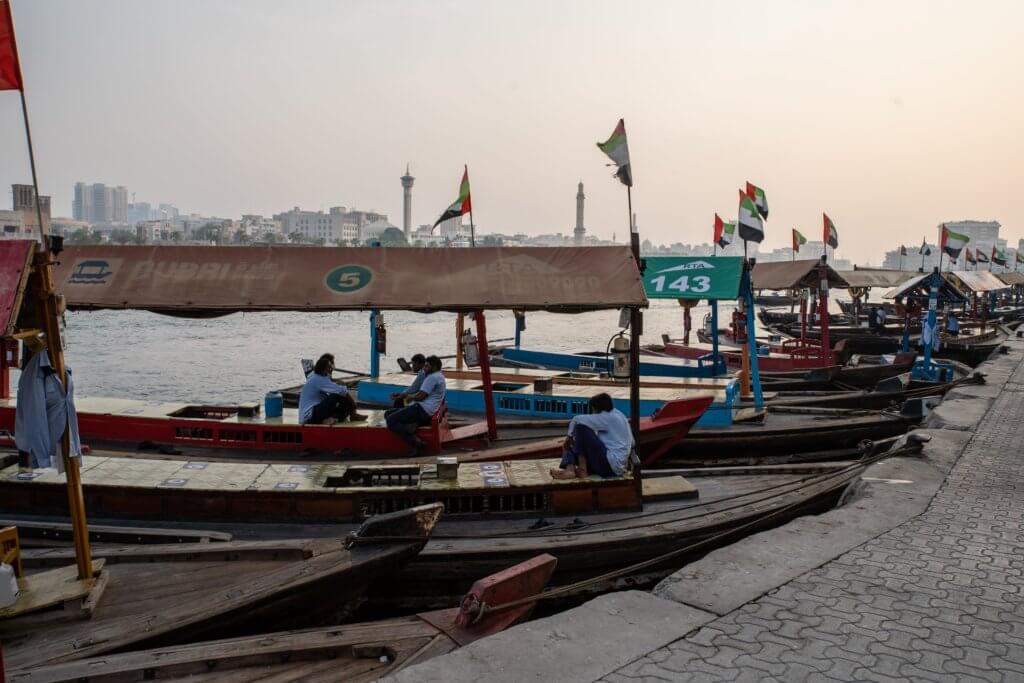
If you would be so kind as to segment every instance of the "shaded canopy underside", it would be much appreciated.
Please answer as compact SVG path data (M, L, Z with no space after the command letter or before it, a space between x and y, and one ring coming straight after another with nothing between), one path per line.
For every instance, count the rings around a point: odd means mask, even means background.
M324 311L365 310L460 311L508 309L574 312L647 305L638 268L628 247L338 248L288 247L124 246L67 246L55 272L56 285L72 309L135 309L192 317L214 316L243 311Z

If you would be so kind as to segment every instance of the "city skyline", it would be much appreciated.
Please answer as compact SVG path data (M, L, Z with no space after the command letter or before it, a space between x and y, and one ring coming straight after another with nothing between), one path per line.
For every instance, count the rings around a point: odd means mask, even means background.
M786 246L793 227L814 239L825 210L839 227L841 257L872 262L895 240L912 244L944 220L1000 220L1011 244L1024 235L1024 226L1014 220L1016 178L1024 168L1024 145L1013 123L1024 113L1024 98L1006 87L1022 57L1013 29L1024 19L1024 6L994 1L978 11L951 3L806 3L711 5L576 3L506 7L498 3L374 4L296 3L286 9L273 3L14 3L43 193L52 195L56 215L70 214L72 183L83 178L127 186L139 196L173 203L207 215L273 214L296 205L315 210L341 204L402 217L402 191L396 180L409 161L417 184L411 226L429 223L452 199L464 163L469 165L477 221L492 233L572 232L575 208L570 193L580 179L587 185L587 234L606 239L626 231L624 193L593 144L606 137L620 115L626 119L635 176L634 205L644 237L662 244L709 242L714 213L733 215L736 189L748 180L766 189L772 209L762 249ZM25 183L28 169L16 98L6 97L0 109L7 154L0 163L0 183ZM722 41L733 43L738 16L751 29L733 50L721 51ZM276 40L281 33L304 36L299 42ZM461 41L438 40L455 28Z

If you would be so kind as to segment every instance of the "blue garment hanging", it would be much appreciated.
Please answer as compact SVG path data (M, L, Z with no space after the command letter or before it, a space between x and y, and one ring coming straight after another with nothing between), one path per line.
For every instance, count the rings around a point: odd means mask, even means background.
M67 368L67 389L66 394L45 350L32 355L23 368L18 383L15 429L16 448L29 453L32 468L56 467L62 473L63 461L60 451L60 442L66 426L70 426L70 456L75 457L81 456L81 449L76 412L74 406L72 372Z

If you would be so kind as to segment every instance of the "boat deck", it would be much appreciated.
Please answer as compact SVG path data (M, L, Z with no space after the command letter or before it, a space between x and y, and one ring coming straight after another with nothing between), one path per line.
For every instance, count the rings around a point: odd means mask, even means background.
M533 383L537 379L551 379L554 385L558 386L560 392L562 386L605 387L629 387L625 380L617 380L595 373L525 368L491 367L492 381ZM714 392L727 392L737 381L735 377L660 377L654 378L641 376L641 388L687 389ZM480 371L476 367L461 370L445 369L446 380L461 379L480 381ZM394 376L405 377L411 382L412 374L394 373ZM590 387L591 394L598 390ZM652 387L655 379L657 383Z
M326 492L357 492L371 490L377 493L402 490L435 491L462 491L489 488L525 488L578 485L579 480L557 480L550 477L549 470L558 466L558 459L549 459L463 464L459 466L457 479L439 479L435 464L368 466L340 464L301 464L183 461L102 456L83 456L81 466L82 481L85 486L176 489L196 489L208 491L268 491L290 493L307 491ZM64 483L66 478L51 467L20 473L16 464L0 470L0 480L22 483L26 485ZM370 468L374 471L373 484L364 486L347 481L359 481ZM618 479L604 480L594 475L588 479L598 487L604 481L622 481Z
M251 404L252 411L238 411L239 406L223 406L170 402L148 401L102 397L75 397L76 413L122 417L193 419L206 421L215 420L222 424L282 426L300 426L297 408L284 408L282 416L269 418L264 416L261 409L257 414L255 408L261 408L259 404ZM332 425L303 425L304 428L329 429L347 429L373 427L386 427L383 410L360 410L369 417L365 422L343 422ZM0 399L0 408L16 409L16 398Z

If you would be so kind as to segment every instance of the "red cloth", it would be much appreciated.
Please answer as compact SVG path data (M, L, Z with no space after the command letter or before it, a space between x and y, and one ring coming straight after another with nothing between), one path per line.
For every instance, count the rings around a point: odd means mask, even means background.
M23 90L23 83L14 32L13 20L9 0L0 0L0 90Z

